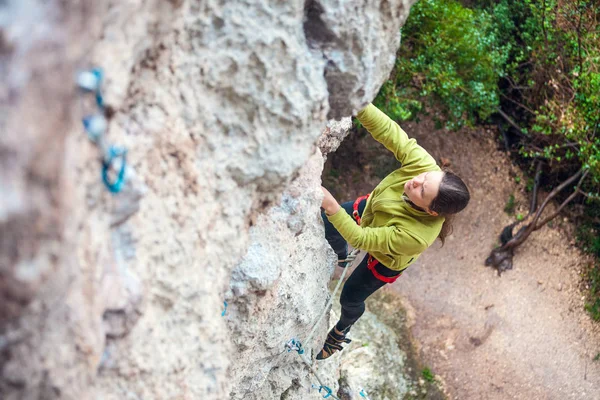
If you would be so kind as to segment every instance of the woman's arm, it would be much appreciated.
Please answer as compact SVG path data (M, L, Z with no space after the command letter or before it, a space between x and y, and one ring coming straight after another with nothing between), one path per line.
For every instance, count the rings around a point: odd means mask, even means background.
M334 214L327 216L329 220L348 243L353 247L368 252L375 251L386 254L395 255L406 255L410 256L418 254L425 250L428 245L419 238L409 235L411 234L394 226L373 228L369 227L360 227L342 207Z
M438 166L433 158L427 151L417 144L415 139L409 139L408 135L403 131L401 127L371 103L358 113L357 118L376 140L383 144L387 149L394 153L395 157L404 167L411 164L418 164L419 167L433 167Z

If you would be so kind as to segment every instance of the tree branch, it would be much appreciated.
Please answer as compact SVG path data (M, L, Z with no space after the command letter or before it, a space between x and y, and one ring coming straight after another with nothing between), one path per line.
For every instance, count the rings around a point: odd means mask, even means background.
M534 179L534 184L532 198L530 205L530 209L528 215L528 216L532 214L536 209L537 205L537 198L539 186L542 170L542 162L543 161L539 160L537 162L536 171Z
M512 126L518 131L518 133L524 137L528 137L528 135L524 133L520 127L504 112L499 108L498 108L497 112Z
M520 103L501 93L501 96L506 99L518 106L522 108L527 111L533 115L536 115L536 113L528 107Z
M548 222L555 218L570 201L571 201L579 194L578 191L574 191L558 208L555 212L546 218L535 226L534 231L539 229L543 226Z
M571 195L566 199L563 202L555 212L551 215L538 224L536 226L534 230L538 230L539 229L558 215L564 207L576 197L580 192L580 187L590 170L586 170L583 174L578 183L577 186Z
M596 195L593 195L586 193L580 189L579 188L579 193L583 195L583 196L587 198L596 200L600 200L600 196Z
M577 173L572 176L555 188L552 191L544 200L542 204L538 209L531 223L527 225L527 227L523 233L514 237L504 245L501 247L504 249L509 249L515 247L519 245L526 240L529 235L535 230L537 223L543 211L547 205L550 200L552 199L561 191L567 186L576 180L582 173L584 169L580 169Z

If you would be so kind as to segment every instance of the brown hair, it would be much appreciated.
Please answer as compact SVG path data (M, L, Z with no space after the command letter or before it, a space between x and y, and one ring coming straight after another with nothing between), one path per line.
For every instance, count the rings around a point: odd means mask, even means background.
M441 241L443 247L446 237L452 233L453 229L452 223L455 214L463 210L467 205L470 199L470 194L466 185L460 177L449 171L445 171L444 175L440 184L438 195L432 202L429 209L436 212L445 218L442 228L438 237Z

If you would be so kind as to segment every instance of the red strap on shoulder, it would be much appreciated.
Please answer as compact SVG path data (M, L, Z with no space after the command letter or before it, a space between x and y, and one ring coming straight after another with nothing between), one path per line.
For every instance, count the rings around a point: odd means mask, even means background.
M402 273L392 277L387 277L382 275L376 271L375 267L379 262L378 260L369 255L368 263L367 266L368 268L378 280L382 281L386 283L392 283L396 281L402 274Z
M352 215L358 225L360 225L361 219L358 210L359 205L362 200L368 199L370 195L371 194L367 194L356 199L353 205L353 211Z

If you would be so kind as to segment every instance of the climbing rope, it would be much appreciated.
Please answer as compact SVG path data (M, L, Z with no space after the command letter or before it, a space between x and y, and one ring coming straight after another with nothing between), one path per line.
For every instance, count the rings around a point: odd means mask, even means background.
M325 307L315 323L310 333L304 343L310 343L322 319L325 315L330 307L338 291L342 284L347 271L350 268L346 267L343 271L337 284L333 291L331 296ZM347 256L346 260L355 260L360 250L355 249Z
M82 120L83 125L88 137L100 150L102 157L101 168L101 173L102 181L110 192L117 193L121 191L125 183L126 163L126 157L127 151L123 148L106 144L105 139L105 135L108 125L105 115L104 101L102 93L103 71L99 68L95 68L90 70L80 72L76 79L77 86L84 92L93 94L98 111L94 114L85 116ZM111 178L114 173L115 177Z
M338 265L341 266L345 263L346 267L352 264L352 263L356 258L358 253L351 252L349 255L347 255L346 259L340 260L338 260Z
M282 352L270 357L270 359L275 357L277 362L279 357L287 352L297 352L304 364L306 364L310 371L315 377L319 384L318 386L313 384L312 387L318 389L319 393L323 394L323 398L335 400L340 400L340 398L333 394L333 390L327 386L306 355L301 341L296 338L293 338L286 342ZM348 268L345 268L341 275L339 280L331 295L331 296L324 309L317 319L305 343L309 343L322 319L331 305L344 279ZM354 249L345 260L355 260L360 250ZM360 388L359 396L369 400L364 389ZM221 315L224 316L227 308L227 302L224 302L225 309L223 311ZM249 386L243 397L244 399L251 389ZM260 371L252 380L253 380L262 373Z
M322 390L326 392L323 398L331 398L336 400L340 400L337 396L333 395L332 389L327 386L322 382L324 382L319 375L308 358L306 357L304 349L301 342L294 338L286 343L285 347L287 352L296 351L299 355L302 360L309 368L311 372L315 377L319 384L319 386L313 385L313 388L318 388L320 394Z
M320 394L322 390L325 392L323 398L330 398L336 400L341 400L333 394L332 389L325 385L324 385L323 381L308 358L307 358L303 347L302 342L295 338L291 338L286 344L285 347L288 352L295 351L297 352L302 360L308 367L319 383L319 386L313 385L314 388L318 388ZM344 280L348 267L345 267L326 305L314 324L312 329L304 343L310 343L322 319L325 315L330 307L340 287ZM354 249L347 257L344 261L354 261L356 258L360 250Z

